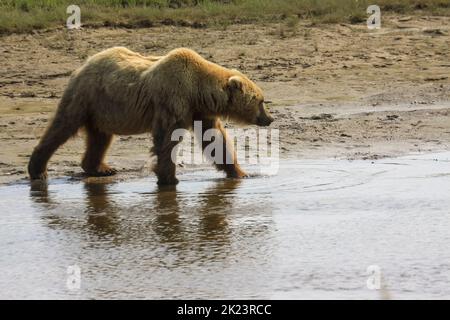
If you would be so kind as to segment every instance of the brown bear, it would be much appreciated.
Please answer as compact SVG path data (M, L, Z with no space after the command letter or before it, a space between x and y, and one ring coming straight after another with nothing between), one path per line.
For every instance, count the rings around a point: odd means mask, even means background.
M102 176L112 175L117 172L104 163L105 154L114 135L129 135L151 132L153 139L153 153L158 157L154 170L158 179L158 184L176 184L175 164L171 159L171 152L178 142L171 140L171 133L178 128L191 129L194 121L202 121L202 131L216 127L223 135L223 144L227 146L224 157L232 157L233 161L216 164L217 169L225 171L228 177L239 178L247 176L237 163L235 151L231 148L224 129L219 118L224 117L241 123L268 126L274 119L265 111L263 92L258 86L237 70L228 69L206 60L192 50L184 48L176 49L161 57L146 57L122 47L114 47L101 52L89 58L85 64L73 73L57 109L55 116L30 158L28 169L31 179L45 179L47 163L53 153L83 126L87 132L87 148L81 165L87 175ZM203 149L209 144L203 141Z

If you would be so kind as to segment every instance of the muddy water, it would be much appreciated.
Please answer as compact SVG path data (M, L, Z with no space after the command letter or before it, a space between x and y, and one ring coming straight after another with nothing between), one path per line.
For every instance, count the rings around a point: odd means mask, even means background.
M154 178L113 183L53 179L47 184L17 184L0 187L0 298L312 298L413 298L450 297L450 153L372 161L319 160L315 161L284 160L277 175L255 177L241 181L224 180L214 171L192 171L180 175L181 183L175 188L157 189ZM372 290L367 287L369 265L381 272L381 290ZM80 281L67 271L69 266L80 267Z

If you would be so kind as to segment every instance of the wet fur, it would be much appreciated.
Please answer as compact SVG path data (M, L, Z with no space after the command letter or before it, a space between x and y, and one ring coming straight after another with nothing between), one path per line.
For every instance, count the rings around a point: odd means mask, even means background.
M73 73L58 107L54 118L32 154L29 162L28 171L32 179L45 179L47 163L54 152L81 128L87 128L87 147L81 166L88 175L98 176L114 174L116 171L105 164L104 157L114 135L130 135L151 132L153 137L153 151L158 159L154 170L158 177L158 184L176 184L175 165L170 158L172 148L177 144L170 140L172 130L179 128L191 128L194 120L203 120L203 130L214 127L222 132L227 144L226 133L218 117L227 117L246 123L255 123L261 111L256 108L252 99L262 99L262 92L256 85L236 70L230 70L205 60L192 50L182 48L174 50L161 57L146 57L122 47L116 47L101 52L93 56L80 68ZM216 166L220 170L225 171L230 178L246 176L237 163L234 151L229 149L234 160L233 164ZM237 83L229 80L234 76L239 77Z

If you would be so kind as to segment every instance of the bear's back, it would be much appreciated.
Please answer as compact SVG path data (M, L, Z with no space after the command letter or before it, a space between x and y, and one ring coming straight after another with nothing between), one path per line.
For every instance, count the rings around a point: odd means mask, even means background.
M156 62L162 58L158 56L143 56L124 47L112 47L90 57L82 68L95 71L93 72L113 72L117 71L135 73L141 73L151 67Z

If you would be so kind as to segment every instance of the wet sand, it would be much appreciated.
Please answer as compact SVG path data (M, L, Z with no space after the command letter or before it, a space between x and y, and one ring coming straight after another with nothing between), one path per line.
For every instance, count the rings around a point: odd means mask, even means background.
M0 75L0 183L26 180L26 165L30 154L51 118L71 71L80 66L88 56L111 46L126 46L141 53L160 55L180 46L192 47L206 58L228 67L239 68L257 82L266 91L266 98L276 119L272 128L280 128L281 158L308 158L375 159L421 152L448 151L450 138L449 99L450 42L449 31L450 21L448 17L404 16L383 16L383 25L380 31L368 31L364 25L312 25L307 20L294 27L289 27L282 22L262 25L235 25L222 29L197 29L169 26L138 29L88 29L72 32L62 29L23 35L0 36L0 59L3 63ZM149 152L152 142L148 135L127 137L118 137L108 155L108 162L120 171L119 180L147 175L150 171ZM79 165L84 144L83 132L60 149L50 162L49 173L50 177L75 176L81 173Z
M108 183L101 179L69 180L65 178L53 179L48 183L24 183L0 187L2 216L0 226L1 257L0 298L41 298L100 299L105 298L270 299L382 299L449 298L448 276L450 258L448 248L450 223L448 217L449 197L450 153L421 155L371 161L326 159L284 161L277 175L258 175L258 167L247 168L256 176L245 180L224 180L213 170L184 172L180 177L181 183L175 188L157 188L154 177ZM367 288L368 266L376 266L381 272L381 291ZM68 266L78 266L81 272L80 289L68 286Z

